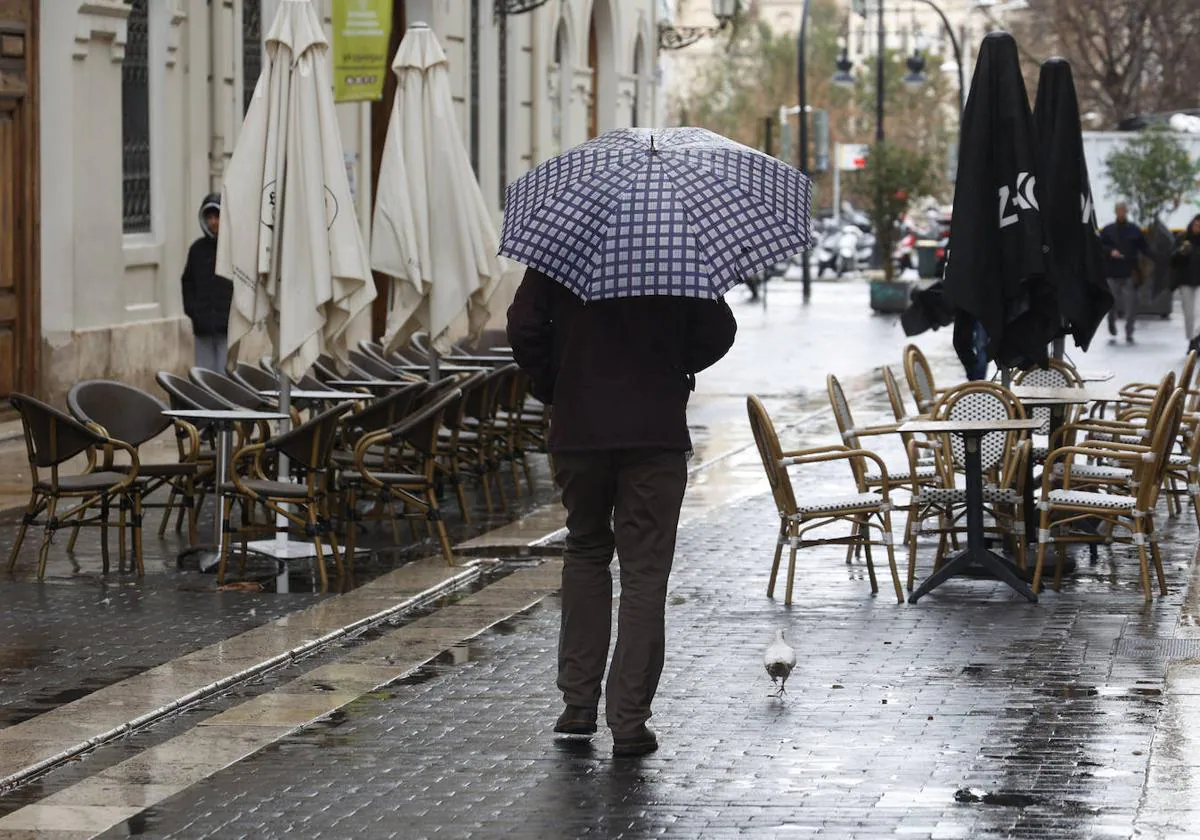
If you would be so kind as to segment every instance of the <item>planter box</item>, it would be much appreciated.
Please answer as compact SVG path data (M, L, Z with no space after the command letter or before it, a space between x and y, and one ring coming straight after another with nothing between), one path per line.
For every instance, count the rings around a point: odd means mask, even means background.
M896 281L872 280L870 284L870 303L872 310L877 312L898 314L904 312L908 308L912 284L906 281Z

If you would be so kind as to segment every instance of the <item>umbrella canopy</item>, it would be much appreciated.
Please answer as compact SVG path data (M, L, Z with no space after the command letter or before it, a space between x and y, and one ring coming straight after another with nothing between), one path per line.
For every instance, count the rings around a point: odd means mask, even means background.
M267 62L258 83L222 185L222 229L217 248L217 274L235 281L229 324L229 340L236 358L237 343L257 325L266 325L281 372L294 380L305 374L322 351L344 359L347 351L346 328L375 298L367 254L355 215L334 108L329 51L317 12L308 0L282 0L266 39Z
M1078 103L1070 63L1054 57L1041 65L1034 116L1039 148L1039 176L1036 192L1041 213L1047 250L1045 259L1046 275L1055 291L1064 331L1072 335L1076 345L1085 350L1114 301L1104 278L1101 248L1083 145Z
M1039 214L1036 187L1038 155L1032 117L1014 39L1006 33L991 33L982 42L963 118L949 251L943 284L947 303L962 316L981 321L989 337L988 356L1003 367L1026 367L1047 361L1047 347L1059 331L1059 318L1053 291L1045 277L1042 222Z
M502 274L495 229L457 126L450 83L448 61L433 31L426 24L414 24L406 33L391 64L398 81L379 176L372 235L371 265L393 279L385 342L390 349L404 344L417 329L428 332L437 351L448 352L451 344L464 338L476 339L489 319L488 302Z
M701 128L654 129L625 128L612 130L534 168L507 188L500 253L545 273L587 301L654 294L715 299L747 277L810 246L810 182L802 173L778 160Z

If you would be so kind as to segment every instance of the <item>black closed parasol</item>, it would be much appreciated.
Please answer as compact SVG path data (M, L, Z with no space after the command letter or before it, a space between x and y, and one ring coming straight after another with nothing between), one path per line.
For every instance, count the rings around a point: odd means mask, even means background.
M1102 254L1086 161L1084 155L1078 103L1070 64L1062 58L1051 58L1041 65L1034 117L1039 152L1037 194L1047 249L1045 260L1046 277L1054 290L1061 319L1060 335L1071 334L1078 347L1086 351L1095 333L1113 304L1113 299L1104 277Z
M1043 232L1037 189L1038 146L1027 94L1020 70L1016 45L1011 35L1001 32L986 35L981 45L962 124L957 177L948 258L943 286L947 303L957 312L956 318L974 318L981 323L989 336L988 354L999 366L1024 368L1046 364L1048 345L1058 333L1060 320L1053 289L1046 277Z

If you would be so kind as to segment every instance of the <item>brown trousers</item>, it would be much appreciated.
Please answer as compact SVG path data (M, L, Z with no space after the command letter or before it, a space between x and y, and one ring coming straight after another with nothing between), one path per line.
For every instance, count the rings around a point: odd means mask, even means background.
M687 477L685 452L654 449L556 453L555 474L567 512L568 537L564 558L557 683L567 705L597 707L611 638L613 584L610 568L615 548L619 560L621 586L617 639L606 687L606 719L614 734L630 733L648 720L665 658L665 598L676 542L676 534Z

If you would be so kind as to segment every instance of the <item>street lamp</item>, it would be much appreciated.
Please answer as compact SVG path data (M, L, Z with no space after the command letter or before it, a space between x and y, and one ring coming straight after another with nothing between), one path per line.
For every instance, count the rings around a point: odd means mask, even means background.
M847 49L844 45L841 52L835 62L835 72L832 78L832 82L837 85L844 87L853 87L855 79L852 73L853 63L849 57Z
M915 48L913 53L906 61L906 65L908 72L902 81L911 88L920 87L927 80L924 73L925 59Z
M659 44L660 49L671 50L680 49L691 45L706 37L715 37L727 28L736 18L739 8L739 0L712 0L712 14L719 24L714 27L676 27L667 21L660 21L658 28Z

